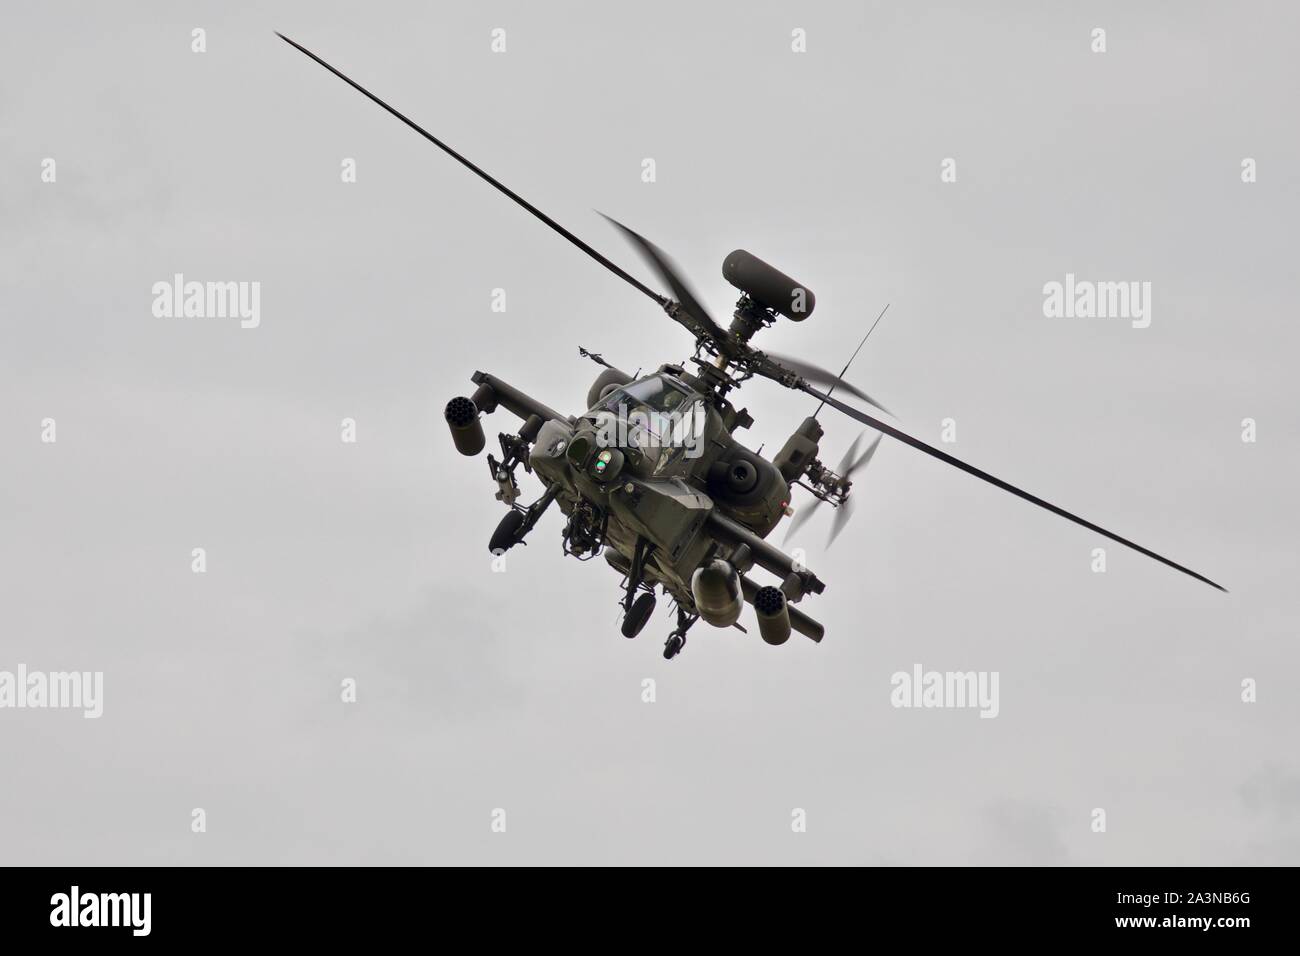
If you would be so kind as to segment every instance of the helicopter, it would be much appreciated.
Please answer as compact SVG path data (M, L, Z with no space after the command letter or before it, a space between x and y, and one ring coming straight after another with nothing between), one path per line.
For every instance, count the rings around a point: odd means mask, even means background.
M664 645L663 658L674 659L685 647L687 632L699 619L716 628L738 628L744 604L753 608L760 637L769 645L784 645L794 632L820 643L825 627L795 605L826 588L814 572L767 540L784 517L793 531L824 503L834 508L832 541L851 515L853 476L869 463L884 435L1226 593L1225 588L1197 572L950 455L836 396L846 394L892 418L893 413L844 379L853 357L838 374L793 357L763 351L750 344L757 333L781 320L804 322L816 307L813 291L749 252L735 249L722 263L723 278L740 292L729 324L724 329L705 308L664 251L632 229L608 217L672 294L659 294L428 131L300 44L277 32L277 36L378 105L653 302L695 339L691 365L668 363L645 375L631 375L581 346L578 353L601 367L586 396L586 411L571 415L558 411L494 375L477 370L470 378L477 390L448 400L443 413L456 451L473 458L486 448L483 418L503 409L523 422L516 430L499 433L500 457L486 456L498 498L509 509L489 539L489 551L497 556L522 543L553 504L563 513L562 553L584 561L600 557L621 577L622 635L636 638L654 612L659 590L675 604L676 622ZM820 401L771 459L749 449L734 436L755 420L732 400L743 382L757 376ZM877 433L860 454L861 433L833 470L820 459L823 429L818 416L827 405ZM541 480L543 494L529 504L520 504L519 468ZM795 514L790 503L796 486L813 496L810 506ZM776 582L763 584L750 575L757 568Z

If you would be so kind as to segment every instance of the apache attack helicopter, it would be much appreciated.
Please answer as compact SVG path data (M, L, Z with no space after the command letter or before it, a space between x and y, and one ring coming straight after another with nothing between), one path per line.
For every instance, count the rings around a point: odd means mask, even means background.
M838 390L890 415L889 411L843 379L848 363L838 375L801 360L760 351L749 343L757 332L783 318L801 322L812 313L816 298L807 288L743 249L729 254L723 264L723 277L741 292L728 328L714 321L658 246L611 219L670 290L672 299L656 292L440 140L301 45L277 33L285 41L380 106L655 303L694 337L693 370L671 363L644 377L632 376L579 346L579 353L603 367L587 393L587 411L572 416L559 412L493 375L479 371L470 377L477 390L447 402L444 415L458 452L476 457L487 444L481 417L503 408L524 422L516 432L499 434L501 458L486 457L500 499L509 509L491 537L488 549L496 555L522 542L552 503L564 513L563 552L584 561L599 555L622 576L622 634L635 638L655 609L657 587L676 602L676 624L662 652L670 660L684 648L687 630L700 618L718 628L737 627L744 602L753 606L762 640L775 646L787 642L792 630L820 642L824 627L793 605L826 587L818 576L766 540L790 509L793 486L809 491L814 501L790 524L793 530L824 501L836 509L832 540L849 516L853 473L867 464L883 434L1222 591L1227 590L1204 576L964 462L833 396ZM770 460L740 444L733 433L754 423L728 396L755 375L808 394L822 402ZM834 471L819 459L823 431L816 414L828 405L879 433L859 456L860 435ZM518 504L517 468L536 475L546 490L533 504ZM761 585L747 574L756 567L773 575L778 583Z

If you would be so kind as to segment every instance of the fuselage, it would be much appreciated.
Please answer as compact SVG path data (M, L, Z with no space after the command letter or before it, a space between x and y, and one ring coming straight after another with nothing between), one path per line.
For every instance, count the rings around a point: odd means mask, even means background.
M734 548L703 531L711 513L717 512L763 539L785 514L791 488L775 465L735 440L727 424L737 418L732 408L695 384L677 366L666 366L659 371L627 383L609 386L589 410L569 422L551 420L541 428L529 460L543 482L559 482L564 489L556 500L568 516L579 508L593 506L603 525L601 532L608 562L625 573L640 538L652 545L646 564L647 577L657 580L679 599L689 600L691 576L698 567L716 557L727 558Z

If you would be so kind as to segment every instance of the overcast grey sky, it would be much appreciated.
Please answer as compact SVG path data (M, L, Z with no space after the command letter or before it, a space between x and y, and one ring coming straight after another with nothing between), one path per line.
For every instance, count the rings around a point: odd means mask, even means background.
M0 709L0 861L11 863L764 863L1235 864L1300 862L1297 442L1295 291L1297 8L1288 3L865 4L723 3L29 4L6 12L0 36L0 364L2 669L104 671L104 714ZM892 305L851 376L930 442L955 418L955 454L1225 583L1227 596L1116 546L1102 575L1090 569L1095 536L887 439L859 482L854 523L826 553L827 515L810 522L802 544L827 590L803 606L828 628L821 645L696 627L681 658L662 661L666 605L635 642L618 635L617 576L561 557L556 513L493 574L485 544L502 511L484 465L454 453L440 411L483 368L572 413L598 369L576 355L580 344L631 370L685 358L690 340L647 301L272 33L284 31L403 110L639 276L651 278L594 209L615 216L669 250L719 316L735 297L718 272L726 252L747 247L816 291L816 315L766 331L757 344L836 366L886 302ZM891 708L890 675L914 666L1000 672L1000 714ZM1042 287L1066 276L1152 283L1152 321L1044 318ZM261 282L261 320L155 318L151 285L180 272L190 279ZM760 381L741 395L757 422L744 440L773 452L814 403ZM859 432L850 420L826 419L831 463ZM507 313L489 311L493 288L507 289ZM341 419L356 419L358 442L340 441ZM207 549L207 573L191 573L193 548ZM507 810L507 832L489 831L493 808ZM340 182L343 158L356 159L357 183ZM506 29L506 53L490 52L492 29ZM192 809L206 810L207 833L191 833ZM791 832L792 809L807 811L807 833ZM357 703L339 700L343 679L357 681ZM1245 678L1258 681L1258 702L1240 701Z

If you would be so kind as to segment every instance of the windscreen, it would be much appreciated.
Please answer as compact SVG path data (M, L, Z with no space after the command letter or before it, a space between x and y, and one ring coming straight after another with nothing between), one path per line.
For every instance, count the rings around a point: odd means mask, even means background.
M650 465L651 475L663 475L689 451L697 447L696 440L703 432L704 412L702 403L684 386L664 376L653 376L616 389L594 409L599 434L608 442Z

